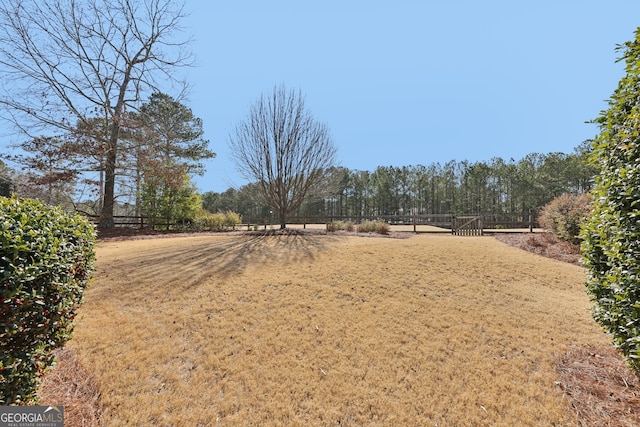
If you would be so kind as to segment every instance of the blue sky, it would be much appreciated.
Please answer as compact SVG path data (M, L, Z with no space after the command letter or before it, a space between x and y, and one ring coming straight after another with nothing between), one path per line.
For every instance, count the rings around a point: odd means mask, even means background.
M206 162L206 175L194 178L199 190L220 192L248 183L237 171L229 155L228 138L236 124L245 118L258 97L281 83L306 95L306 106L317 120L327 123L338 151L338 164L352 170L374 170L379 166L427 165L451 160L488 161L494 157L518 160L530 153L571 152L578 144L598 134L596 125L584 123L599 116L624 73L624 65L617 62L616 46L632 39L640 21L640 0L541 0L526 2L499 0L408 1L348 0L301 1L287 0L184 0L188 17L182 22L183 36L194 39L190 47L196 58L195 66L186 70L191 90L185 102L204 123L205 135L217 157Z
M187 103L203 121L206 135L218 157L207 162L207 174L195 180L201 191L221 191L247 183L237 172L229 156L228 136L237 122L245 118L251 105L263 93L282 83L306 94L306 106L316 118L330 126L340 165L353 170L373 170L378 166L402 166L459 160L480 161L498 157L518 160L530 152L572 152L573 148L597 133L596 126L584 123L599 115L623 74L623 65L616 62L615 46L633 38L640 21L640 1L541 0L528 2L506 1L344 1L204 1L186 0L189 18L183 22L185 32L193 36L192 50L197 55L197 66L188 72L192 89Z

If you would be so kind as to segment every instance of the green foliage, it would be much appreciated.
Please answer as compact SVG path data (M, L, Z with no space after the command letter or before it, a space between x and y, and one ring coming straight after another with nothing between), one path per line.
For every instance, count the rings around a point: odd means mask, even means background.
M242 219L240 215L234 212L228 211L225 214L225 219L224 223L225 227L233 229L242 222Z
M626 73L609 101L609 108L596 120L600 127L600 133L594 142L593 160L600 170L593 192L594 204L592 214L583 227L582 238L583 259L588 275L587 290L594 304L593 316L611 336L614 344L627 358L632 368L640 372L640 141L640 28L634 40L623 45L623 58L626 62Z
M195 218L193 222L193 228L199 231L222 231L235 230L235 227L241 224L242 220L239 214L229 211L225 213L210 213L202 209Z
M192 183L188 174L183 173L180 181L174 184L169 184L152 180L146 181L142 186L142 213L146 218L151 227L155 228L160 225L168 229L173 224L189 224L197 216L202 204L201 198L196 192L196 187Z
M582 194L576 195L565 193L544 206L540 214L539 219L540 225L547 230L551 232L558 238L576 245L580 243L580 233L581 225L589 215L591 208L591 197L587 194Z
M41 377L53 362L52 350L63 345L71 336L72 324L76 311L82 300L84 288L90 279L94 268L94 252L95 232L92 225L84 218L78 215L67 215L61 209L33 200L0 197L0 279L2 295L0 302L0 377L0 404L27 404L37 401L35 393Z
M204 171L203 159L214 158L215 154L208 147L209 141L203 138L204 132L202 120L194 115L191 109L164 93L154 92L148 102L142 105L138 114L133 114L133 118L140 123L142 129L138 139L145 142L143 149L146 162L146 173L154 173L167 182L175 178L179 180L182 172L193 173L201 175Z
M520 160L495 158L489 161L473 162L463 161L399 167L393 166L377 167L374 172L353 170L342 168L329 168L321 182L322 191L309 192L304 202L291 215L300 217L369 218L390 215L435 214L454 214L463 215L481 213L514 218L526 218L530 210L537 211L556 197L564 193L579 194L587 192L592 188L594 177L599 170L587 160L590 154L589 141L585 141L570 154L556 153L541 154L531 153ZM273 210L260 195L259 184L253 183L237 189L231 188L222 193L209 192L203 195L204 207L211 212L231 210L238 212L246 219L259 221L270 216L269 211Z

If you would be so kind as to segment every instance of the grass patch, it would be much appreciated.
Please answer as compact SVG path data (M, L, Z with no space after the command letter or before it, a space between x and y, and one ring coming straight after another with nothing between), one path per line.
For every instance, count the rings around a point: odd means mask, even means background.
M98 277L87 291L70 348L99 385L101 417L106 425L527 425L572 425L576 418L558 385L557 359L573 346L608 346L608 340L590 318L588 300L583 290L584 274L581 268L516 250L488 237L473 238L426 234L408 239L362 239L355 237L294 235L262 236L215 236L98 243Z

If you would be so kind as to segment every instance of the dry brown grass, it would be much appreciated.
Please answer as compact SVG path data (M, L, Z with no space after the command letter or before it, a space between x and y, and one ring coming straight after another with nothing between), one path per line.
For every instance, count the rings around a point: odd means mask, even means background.
M98 248L98 275L88 292L70 347L95 378L100 389L100 406L104 425L572 425L576 419L564 394L557 368L558 360L574 347L607 346L609 342L590 318L588 301L583 291L584 272L578 267L517 251L489 237L476 238L433 235L396 239L293 235L279 236L214 236L99 243Z

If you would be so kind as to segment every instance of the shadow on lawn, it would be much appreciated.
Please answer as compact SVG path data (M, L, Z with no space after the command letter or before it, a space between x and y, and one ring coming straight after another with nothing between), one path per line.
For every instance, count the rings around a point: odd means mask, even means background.
M134 293L135 284L150 283L161 283L174 285L170 289L159 287L148 291L158 295L176 288L183 290L193 289L209 281L223 280L244 271L248 266L280 264L285 269L302 261L312 261L317 253L325 248L328 243L338 237L292 231L273 231L245 233L219 239L193 239L187 245L183 244L157 246L147 250L141 249L137 254L127 254L126 258L115 260L101 266L100 276L109 280L109 276L117 274L119 280L123 280L134 286L130 289ZM118 291L127 293L127 285ZM110 285L103 290L109 293Z
M208 264L205 268L209 267L209 272L224 278L243 270L247 265L264 264L281 264L285 269L289 265L295 264L301 261L313 261L316 253L324 249L327 243L336 238L324 236L320 237L294 231L288 232L267 232L244 235L236 241L209 248L215 252L207 258Z

